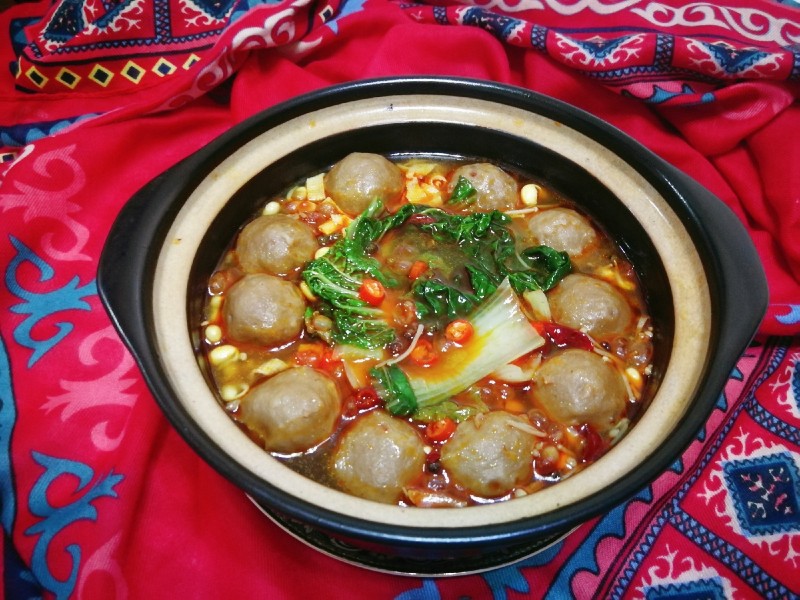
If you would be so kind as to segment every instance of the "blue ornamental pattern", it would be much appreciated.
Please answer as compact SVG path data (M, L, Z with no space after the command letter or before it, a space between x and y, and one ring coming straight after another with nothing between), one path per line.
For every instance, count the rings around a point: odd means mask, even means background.
M640 537L604 597L618 599L628 594L643 563L666 528L672 528L711 557L738 575L745 586L764 599L780 599L796 597L791 590L774 578L764 566L756 563L736 545L720 537L684 510L682 504L720 452L721 446L730 435L739 415L749 413L751 417L763 408L755 398L755 392L786 364L787 352L785 345L773 340L764 355L764 361L755 371L760 374L737 404L723 392L716 404L716 410L730 413L719 430L715 430L699 461L682 477L680 485L671 499L659 507L654 506L650 517L642 521L647 527L639 533L632 532L626 514L631 504L650 504L654 499L652 486L645 488L639 495L601 517L561 566L555 579L550 582L544 598L554 600L572 596L576 577L582 573L596 574L603 571L597 561L597 549L604 540L635 535ZM779 508L771 516L771 527L793 532L799 531L796 508L800 491L800 476L790 453L785 452L747 461L732 462L727 471L740 476L747 473L764 472L770 474L775 499L785 494L785 499L774 503L773 508ZM722 576L698 572L695 580L659 581L640 589L643 596L649 600L726 599L728 591ZM547 564L563 547L563 543L514 565L480 574L495 600L509 600L509 592L526 593L530 591L529 585L521 580L523 568ZM411 589L398 596L394 600L440 600L440 593L435 581L426 579L422 587ZM671 471L680 476L687 469L681 458L672 465ZM732 380L744 381L744 373L737 368L730 374ZM747 503L746 493L755 493L746 486L738 492L743 502ZM800 389L800 373L792 380L792 386ZM701 432L697 440L705 440L710 432ZM780 507L792 507L781 512Z
M340 4L338 13L334 14L333 8L329 5L322 9L321 14L327 20L325 24L333 33L338 34L338 22L344 18L352 14L357 13L363 10L366 0L345 0Z
M3 574L0 591L0 597L6 597L10 599L36 599L41 597L42 591L35 578L18 554L11 540L11 535L16 517L17 509L14 475L11 456L11 438L18 417L13 392L10 362L4 341L0 337L0 527L2 528L3 558L2 570Z
M84 30L86 23L83 17L83 0L63 0L59 7L55 10L51 19L44 30L43 36L46 40L59 42L63 43L67 42Z
M520 20L482 9L476 8L470 8L465 13L463 17L463 24L468 25L477 26L491 33L501 40L506 40L516 28L520 28L524 25Z
M621 36L623 37L613 38L605 40L573 40L574 44L579 47L594 61L598 63L602 63L611 58L614 53L630 41L631 36Z
M723 466L725 481L730 495L734 502L737 517L741 529L752 536L800 532L800 508L798 504L798 492L800 488L800 473L791 455L787 451L751 459L727 461Z
M57 332L45 339L38 339L32 335L33 328L40 322L61 311L78 310L90 310L90 306L84 299L97 294L95 280L79 287L79 278L75 277L64 286L44 293L37 293L23 288L17 280L17 271L27 262L40 272L39 282L47 282L54 277L55 271L52 267L16 238L11 235L10 240L16 251L6 270L5 281L8 290L23 301L11 307L12 312L27 316L14 330L14 340L20 345L33 351L28 362L29 367L33 365L44 355L68 335L75 328L72 322L59 322L55 324Z
M786 347L777 344L764 354L770 359L761 367L759 377L753 384L742 402L732 408L724 426L716 432L716 441L705 448L703 456L669 502L654 516L652 525L639 543L639 548L633 555L625 570L620 573L609 597L615 599L624 596L644 558L652 549L657 537L665 527L672 527L734 572L741 574L743 581L765 599L779 599L791 597L791 592L740 550L705 527L681 508L681 503L718 453L721 446L729 436L738 416L743 412L750 411L759 406L755 398L755 391L777 371L786 357ZM742 373L736 369L731 377L742 380ZM730 406L729 400L719 401L718 406ZM626 534L624 527L619 533L621 538ZM678 594L671 597L683 597Z
M10 532L13 526L16 510L16 505L11 456L11 439L17 416L13 393L10 366L5 344L0 337L0 524L6 532Z
M719 579L711 579L669 584L662 584L648 588L644 596L646 600L726 600L725 590Z
M81 520L95 521L98 514L93 502L104 497L117 498L115 488L123 477L112 472L92 483L95 478L95 473L88 465L75 461L48 456L34 451L32 455L37 463L45 469L43 473L31 490L29 498L30 513L42 519L25 531L25 535L38 536L33 552L31 563L32 570L44 588L53 593L57 600L68 599L74 590L81 561L81 548L76 544L70 544L65 549L72 559L71 573L63 580L57 579L50 570L47 558L50 547L57 536L75 522ZM75 499L72 503L62 506L52 506L48 500L48 488L63 476L73 477L79 480Z
M737 76L747 72L752 67L760 61L770 56L769 53L755 49L745 50L731 47L724 44L717 43L709 44L698 42L709 54L713 59L717 67L729 76Z
M231 7L235 4L237 0L192 0L192 2L204 12L216 19L223 19L230 11Z
M800 305L786 304L777 304L774 306L784 308L787 312L784 314L778 315L774 318L779 322L786 325L791 325L800 323Z
M23 147L45 137L56 134L70 126L81 121L97 116L97 113L89 113L69 118L46 122L36 122L4 127L0 126L0 146L15 148Z
M105 50L137 49L141 52L155 45L164 46L171 46L178 49L187 44L195 44L205 39L215 39L229 24L229 18L236 5L243 3L248 7L254 4L272 4L275 0L258 1L252 4L246 0L191 0L191 6L219 23L213 27L185 35L174 34L171 25L173 8L169 0L148 0L146 10L152 13L152 18L155 28L152 34L140 33L129 37L74 45L69 43L77 34L82 32L87 26L83 18L85 0L63 0L43 29L41 35L44 40L59 43L56 47L44 49L38 42L32 41L26 48L34 58L41 59L47 54L61 54L78 55L84 52L93 52ZM120 2L106 3L108 11L91 24L101 29L112 27L115 19L122 13L135 5L135 0L120 0Z

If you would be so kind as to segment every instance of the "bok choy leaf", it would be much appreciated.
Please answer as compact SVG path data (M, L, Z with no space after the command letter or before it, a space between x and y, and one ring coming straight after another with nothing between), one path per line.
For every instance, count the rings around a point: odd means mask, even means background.
M344 237L334 243L326 254L309 262L302 273L303 278L313 294L323 302L321 311L334 321L332 336L335 341L368 349L383 347L394 340L395 335L386 318L384 311L367 303L360 297L359 291L366 276L372 278L387 286L397 285L395 281L385 275L380 268L380 263L368 253L369 246L377 241L386 231L388 219L380 220L375 217L383 211L383 203L377 199L347 227Z

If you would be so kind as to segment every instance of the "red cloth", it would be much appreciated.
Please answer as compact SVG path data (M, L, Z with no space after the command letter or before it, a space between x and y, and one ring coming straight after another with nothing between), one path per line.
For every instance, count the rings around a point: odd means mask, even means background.
M470 597L634 597L706 588L738 599L800 595L800 517L774 514L771 529L758 528L741 510L748 488L726 481L726 465L742 463L765 477L771 463L784 469L790 483L772 482L790 500L800 497L798 436L800 377L794 373L800 354L800 187L798 159L800 51L796 44L800 11L778 3L729 1L721 5L625 0L486 2L485 7L460 5L407 5L378 0L337 2L225 3L60 1L20 4L0 13L0 55L11 70L0 73L0 306L0 517L8 541L3 554L7 596L38 587L49 597L110 598L233 597L428 599ZM99 253L118 210L138 188L233 125L260 110L325 85L371 77L404 74L460 75L520 85L572 103L611 122L705 185L731 207L748 227L767 270L772 301L759 339L740 362L704 432L673 468L630 503L589 523L554 548L521 564L485 574L433 581L372 573L329 558L290 538L259 513L240 492L194 455L164 419L98 300L94 284ZM130 60L149 69L164 57L177 69L159 75L148 69L137 83L120 75ZM97 63L115 75L105 87L88 78ZM141 21L125 39L113 11ZM72 89L56 80L64 68L81 77ZM167 35L159 17L168 5L175 28ZM195 20L202 43L186 32L198 13L209 18ZM40 88L28 74L32 67L48 80ZM140 41L161 31L158 45ZM120 46L135 33L140 43Z

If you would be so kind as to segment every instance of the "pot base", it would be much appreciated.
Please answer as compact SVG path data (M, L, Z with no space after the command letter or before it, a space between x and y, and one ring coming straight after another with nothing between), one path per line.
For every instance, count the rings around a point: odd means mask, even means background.
M449 558L409 557L383 553L380 549L360 547L348 541L332 537L326 533L265 507L253 498L248 496L259 510L285 532L303 543L332 558L355 566L378 572L396 575L415 577L448 577L475 574L511 565L545 551L564 539L577 528L572 528L554 533L523 544L513 545L502 550L474 556L460 556Z

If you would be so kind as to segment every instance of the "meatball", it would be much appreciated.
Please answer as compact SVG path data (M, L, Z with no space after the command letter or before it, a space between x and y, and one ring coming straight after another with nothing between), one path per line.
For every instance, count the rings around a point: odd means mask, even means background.
M265 345L277 345L288 341L300 334L304 321L305 301L298 287L292 283L267 274L248 274L231 286L226 295L223 307L223 318L227 326L230 338L242 342L253 342Z
M266 450L282 453L293 453L306 451L325 441L332 433L340 413L341 401L335 384L332 379L311 367L299 366L280 372L252 389L241 399L238 416L249 429L262 437Z
M472 206L477 209L485 211L496 210L509 210L515 208L518 198L517 182L507 173L498 167L488 163L477 163L460 167L455 170L450 180L449 190L451 194L461 176L470 181L477 193L475 200Z
M543 363L536 371L532 380L532 392L535 398L550 417L568 425L590 424L602 432L614 425L624 412L626 403L626 388L621 375L613 366L596 353L590 351L575 349L568 349L553 356Z
M404 188L404 175L399 167L380 155L367 153L351 153L333 166L325 177L325 187L328 194L344 213L354 216L364 211L374 199L378 198L387 204L398 199Z
M287 215L277 214L260 216L246 225L241 232L236 243L236 251L240 265L246 273L263 272L274 275L287 275L311 260L319 246L313 231L307 224Z
M346 492L365 498L386 503L395 503L401 498L404 487L412 483L423 471L425 460L424 444L415 429L407 422L394 418L384 411L377 410L360 417L344 434L333 456L333 474Z
M441 452L441 462L453 480L473 493L485 497L493 497L505 494L518 485L526 483L532 477L532 455L536 438L532 432L525 430L531 426L528 421L504 411L493 411L459 424L454 434L443 446Z
M529 231L535 243L549 246L559 251L566 251L573 258L580 256L596 243L598 239L597 233L587 219L575 211L567 208L554 208L536 213L528 222Z
M591 335L602 337L624 333L632 324L633 311L621 292L609 283L586 274L570 274L547 294L553 320L561 324L585 331Z

